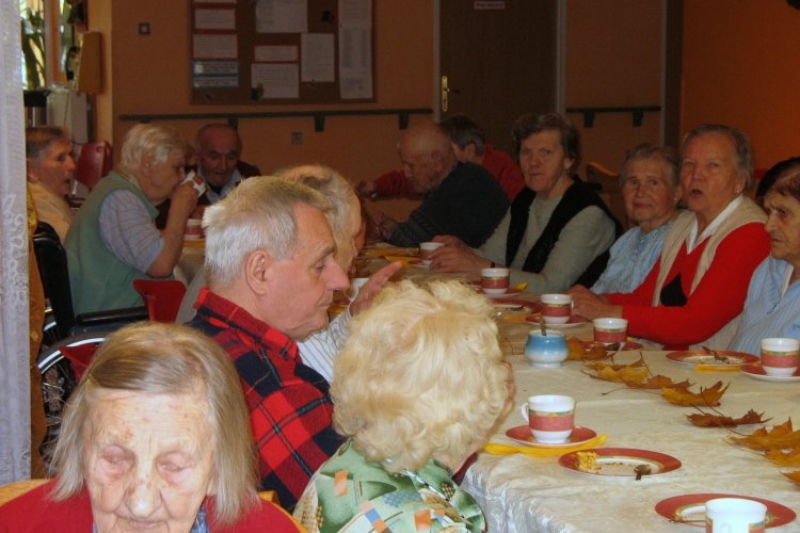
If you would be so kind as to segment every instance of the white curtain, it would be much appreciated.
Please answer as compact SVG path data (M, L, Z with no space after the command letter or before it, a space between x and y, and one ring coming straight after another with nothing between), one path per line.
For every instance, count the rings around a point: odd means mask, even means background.
M28 236L27 232L23 102L21 70L20 21L18 0L0 0L0 27L2 31L2 53L0 57L0 471L0 484L30 478L30 423L28 301Z

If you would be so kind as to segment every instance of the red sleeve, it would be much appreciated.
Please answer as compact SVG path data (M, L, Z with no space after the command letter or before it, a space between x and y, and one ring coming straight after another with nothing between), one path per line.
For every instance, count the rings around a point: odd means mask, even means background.
M616 298L623 306L623 317L629 321L628 330L631 335L670 345L690 345L708 338L741 313L746 298L750 280L755 269L770 252L769 238L762 223L750 223L735 230L718 245L715 255L709 268L683 307L650 306L654 287L654 278L648 304L625 303L626 298ZM646 286L654 274L655 268L634 295Z
M505 153L494 148L487 144L482 164L496 179L510 201L514 200L519 192L525 187L524 179L519 168L513 160Z
M611 304L616 305L634 305L652 307L652 299L660 269L660 256L640 286L630 293L611 293L605 295Z
M376 197L381 198L397 198L401 197L412 198L419 198L420 196L414 189L410 182L405 176L403 172L395 170L386 173L376 178L374 182L376 186Z

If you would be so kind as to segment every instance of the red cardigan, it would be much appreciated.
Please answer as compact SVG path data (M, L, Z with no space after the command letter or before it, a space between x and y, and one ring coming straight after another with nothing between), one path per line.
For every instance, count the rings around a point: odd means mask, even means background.
M733 231L719 244L711 264L692 294L691 287L700 257L704 248L705 242L687 255L685 243L676 258L666 279L665 286L679 273L684 294L689 295L686 305L680 307L652 306L653 296L660 267L659 259L641 285L631 293L607 294L610 303L623 306L622 317L628 319L628 334L664 344L665 349L682 349L708 338L741 313L746 298L750 280L755 269L770 252L769 238L762 223L749 223Z
M65 501L56 502L49 499L49 495L56 481L50 481L0 506L0 533L37 533L45 531L57 531L61 533L92 533L93 523L89 495L85 489L79 496ZM271 503L262 501L260 507L246 515L235 524L226 528L218 528L211 524L210 528L213 533L255 533L267 530L273 533L300 533L305 531L293 521L285 511ZM213 507L213 501L209 500L207 510L210 518Z

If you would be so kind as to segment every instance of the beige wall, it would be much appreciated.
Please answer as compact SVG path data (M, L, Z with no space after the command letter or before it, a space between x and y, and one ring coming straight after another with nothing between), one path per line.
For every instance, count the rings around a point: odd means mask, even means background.
M682 129L686 130L704 121L721 121L743 128L754 139L756 166L770 166L774 161L800 152L794 126L800 121L800 101L795 94L800 72L795 66L800 15L783 1L741 0L685 1ZM224 107L189 104L189 1L117 0L90 2L90 29L101 31L104 37L104 93L97 97L98 137L118 145L131 124L118 121L119 114L213 112L226 111ZM648 105L660 103L661 79L661 2L633 0L568 0L566 106ZM240 125L245 142L244 158L267 172L282 166L312 161L328 164L355 179L370 178L398 164L394 148L399 132L395 116L329 118L324 133L314 133L312 119L243 120ZM377 103L341 106L348 108L433 107L433 0L383 0L375 3ZM585 162L598 161L614 169L619 168L626 149L642 141L659 142L660 113L646 113L642 128L633 128L630 115L597 115L593 129L582 128L582 116L570 116L581 128ZM293 110L296 106L235 106L242 111ZM183 121L174 124L191 137L199 122ZM136 35L138 22L150 22L152 31L149 37ZM290 144L290 132L303 132L306 141L301 147Z
M90 29L104 32L105 73L105 91L98 98L98 137L109 140L117 148L132 123L118 120L122 114L164 113L210 113L234 110L244 112L326 109L332 106L190 105L189 1L115 0L91 2ZM243 159L258 166L265 174L287 165L315 162L332 166L354 180L372 178L389 169L399 167L395 146L400 132L396 116L332 117L327 119L324 132L316 133L312 118L272 119L242 119L239 128L245 144ZM433 0L382 0L375 3L376 103L336 105L334 109L433 108ZM175 125L190 139L203 121L175 121ZM304 144L299 146L290 144L291 132L303 132ZM151 36L138 36L139 22L150 22ZM406 204L398 203L400 210L406 210ZM412 122L422 116L413 115Z
M756 168L765 168L784 158L800 154L800 100L797 89L800 85L800 71L797 60L800 49L798 38L800 34L800 11L793 9L783 0L704 0L685 2L683 68L683 112L682 123L684 131L705 122L722 122L742 129L751 136Z
M659 105L661 96L661 2L651 0L569 0L567 4L566 75L566 107ZM580 128L584 163L596 161L618 172L627 149L642 142L659 142L661 113L647 112L641 127L634 127L631 114L597 114L592 128L584 128L581 114L570 114L569 118Z

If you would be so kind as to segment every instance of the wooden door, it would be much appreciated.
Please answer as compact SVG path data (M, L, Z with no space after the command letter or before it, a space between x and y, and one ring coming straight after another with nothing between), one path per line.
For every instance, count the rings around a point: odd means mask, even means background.
M461 0L440 0L440 44L440 75L438 80L440 91L443 77L447 77L447 109L441 106L441 118L460 113L468 115L484 129L487 141L511 154L511 126L518 116L527 112L541 113L556 110L558 49L557 44L558 29L557 24L558 0L515 0L493 1Z

